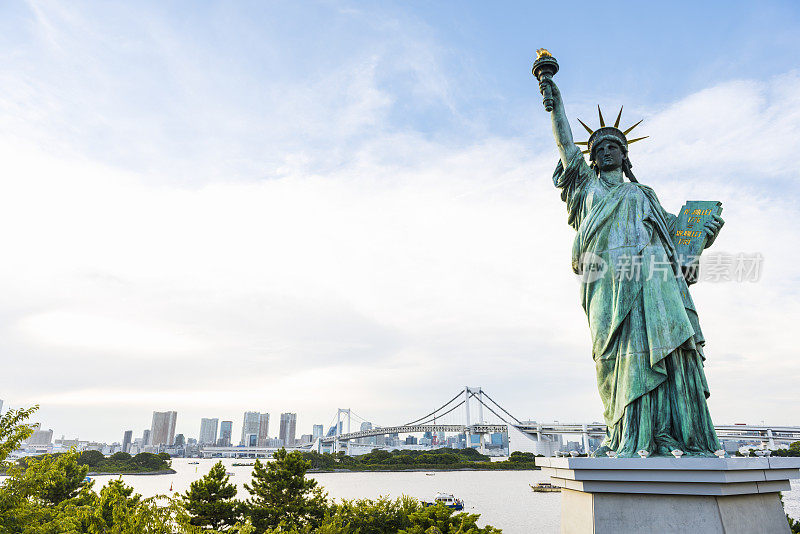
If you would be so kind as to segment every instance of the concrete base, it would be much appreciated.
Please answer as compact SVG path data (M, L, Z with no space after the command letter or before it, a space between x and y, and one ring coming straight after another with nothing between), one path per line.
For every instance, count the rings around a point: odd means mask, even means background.
M640 533L679 534L694 533L701 534L734 534L789 533L788 525L778 493L713 497L709 496L627 494L606 493L593 494L570 490L562 490L562 505L561 532L566 534L581 533L606 534Z
M789 489L789 479L800 477L800 458L683 458L614 459L604 458L537 458L537 462L551 477L553 484L562 487L562 507L561 530L562 534L689 533L749 534L790 533L778 492Z

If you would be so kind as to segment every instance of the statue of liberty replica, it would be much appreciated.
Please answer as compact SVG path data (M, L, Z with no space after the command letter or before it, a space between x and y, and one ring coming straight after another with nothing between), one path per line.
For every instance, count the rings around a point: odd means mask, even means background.
M607 126L598 106L600 127L593 130L580 121L589 134L588 142L575 143L560 92L552 78L559 66L546 50L540 50L534 69L547 111L551 113L553 131L560 158L552 178L567 208L567 222L577 231L572 251L572 269L581 276L580 297L591 330L592 352L608 435L594 456L712 456L720 447L705 399L710 395L704 369L704 339L688 286L696 280L696 257L692 268L680 252L687 241L680 236L703 236L698 252L713 243L723 223L716 210L695 211L696 231L681 230L681 217L666 212L652 188L638 182L633 173L629 145L640 140L626 137L637 124L625 130L620 129L621 109L613 126Z

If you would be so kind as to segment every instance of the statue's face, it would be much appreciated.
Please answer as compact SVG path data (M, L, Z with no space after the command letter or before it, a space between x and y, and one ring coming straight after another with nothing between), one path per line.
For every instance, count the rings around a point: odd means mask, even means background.
M594 149L594 160L601 171L609 171L621 168L623 162L626 156L620 144L612 140L607 139L600 142Z

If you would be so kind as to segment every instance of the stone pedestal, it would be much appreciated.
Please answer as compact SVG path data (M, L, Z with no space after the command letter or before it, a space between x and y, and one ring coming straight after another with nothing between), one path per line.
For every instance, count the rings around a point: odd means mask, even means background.
M553 484L562 487L562 507L561 530L563 534L687 533L702 534L789 533L788 525L778 492L790 490L789 479L800 478L800 458L757 457L753 458L537 458L536 462L551 479Z

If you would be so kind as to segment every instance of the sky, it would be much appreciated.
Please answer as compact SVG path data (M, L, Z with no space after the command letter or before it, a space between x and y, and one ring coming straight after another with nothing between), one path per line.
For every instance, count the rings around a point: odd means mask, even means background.
M125 429L140 437L155 411L178 410L177 432L196 438L202 416L234 420L235 433L245 410L271 412L275 436L279 412L298 412L298 434L330 422L337 408L348 408L378 425L402 424L430 412L466 385L481 387L520 420L601 421L588 326L569 262L574 234L551 178L558 154L531 68L537 47L548 47L562 66L556 77L577 139L584 139L578 118L595 126L598 103L610 117L624 104L623 127L644 118L635 133L651 137L630 147L638 181L653 186L665 208L675 214L687 199L721 200L725 226L711 251L762 255L760 278L754 282L701 282L691 288L705 335L710 409L716 423L798 424L800 360L794 337L800 312L800 217L797 151L800 146L800 9L795 2L690 2L653 5L639 2L150 2L114 3L75 1L4 2L0 7L0 350L0 396L8 408L40 404L36 419L59 436L119 442Z

